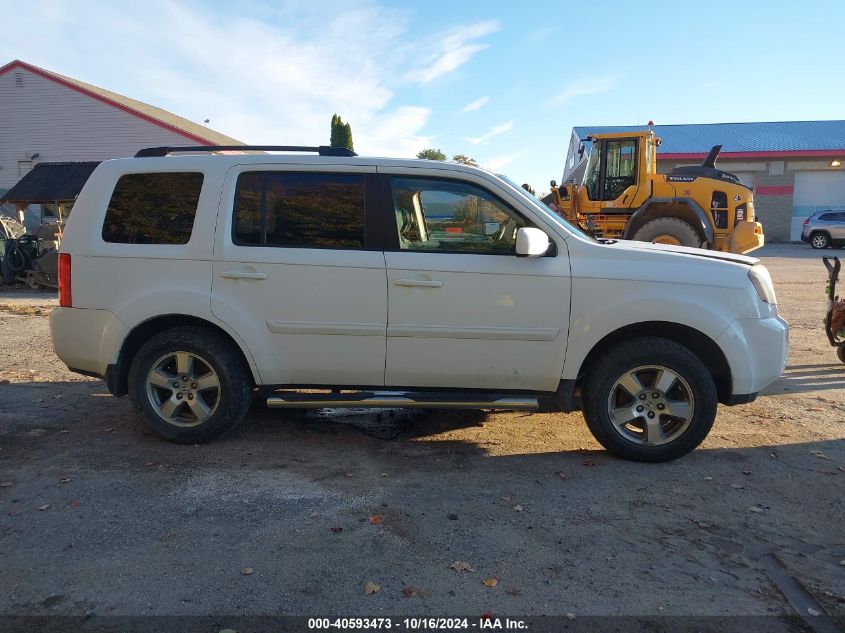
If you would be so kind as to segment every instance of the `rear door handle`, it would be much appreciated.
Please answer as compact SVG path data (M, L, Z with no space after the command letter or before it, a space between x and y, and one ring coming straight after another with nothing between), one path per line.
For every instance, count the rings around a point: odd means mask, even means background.
M443 282L436 280L401 279L397 279L394 283L395 285L403 287L424 287L437 288L443 286Z
M268 279L268 274L261 272L233 271L222 272L220 276L225 279L240 279L263 280Z

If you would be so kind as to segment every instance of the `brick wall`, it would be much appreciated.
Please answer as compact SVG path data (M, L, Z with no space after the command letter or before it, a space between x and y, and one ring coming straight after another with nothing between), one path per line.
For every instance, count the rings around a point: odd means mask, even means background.
M765 236L767 242L790 241L790 232L793 202L794 172L785 171L783 175L772 176L765 172L755 172L754 201L758 221L762 223Z

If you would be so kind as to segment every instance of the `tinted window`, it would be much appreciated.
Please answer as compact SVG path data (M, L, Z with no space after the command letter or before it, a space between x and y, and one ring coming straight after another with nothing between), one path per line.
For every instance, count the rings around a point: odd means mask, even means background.
M103 240L107 242L137 244L186 244L190 238L203 181L203 173L177 172L163 173L126 174L118 180L108 206L102 231Z
M234 211L234 240L235 244L319 248L362 248L364 243L365 223L365 176L356 174L289 173L273 172L245 172L239 176Z
M490 254L513 254L515 250L515 237L517 229L526 225L525 221L505 204L483 189L474 185L454 181L431 179L393 178L392 183L394 210L400 250L483 253Z

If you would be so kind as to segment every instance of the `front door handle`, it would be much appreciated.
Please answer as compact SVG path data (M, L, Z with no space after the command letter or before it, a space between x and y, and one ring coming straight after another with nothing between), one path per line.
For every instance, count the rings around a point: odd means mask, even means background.
M233 271L222 272L220 276L225 279L240 279L263 280L268 279L268 274L261 272Z
M436 280L403 279L397 279L394 283L395 285L403 287L423 287L438 288L443 286L443 282Z

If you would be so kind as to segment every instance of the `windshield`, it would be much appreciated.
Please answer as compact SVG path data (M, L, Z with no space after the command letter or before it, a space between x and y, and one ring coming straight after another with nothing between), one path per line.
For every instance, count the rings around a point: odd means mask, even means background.
M578 227L572 224L562 217L553 212L551 209L536 196L527 191L522 187L518 185L506 176L498 173L497 177L503 181L515 191L535 209L542 213L546 218L564 227L568 231L573 232L590 240L595 241L593 237L583 231Z

